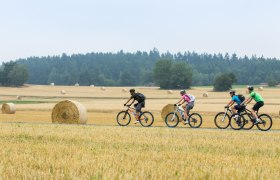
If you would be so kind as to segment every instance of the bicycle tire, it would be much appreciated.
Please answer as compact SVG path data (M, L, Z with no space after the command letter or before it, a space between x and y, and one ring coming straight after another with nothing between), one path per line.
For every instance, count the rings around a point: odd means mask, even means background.
M218 127L220 129L224 129L228 128L228 127L230 124L230 117L227 113L223 112L218 112L220 113L217 113L214 119L214 122L217 128ZM219 121L223 119L221 118L220 120L220 117L223 117L225 116L226 122L225 120L225 124L222 120L222 124L223 122L224 124L224 126L222 125L221 124Z
M248 113L242 113L241 116L243 116L244 120L244 124L243 129L245 130L249 130L253 128L254 127L254 123L251 117Z
M165 118L165 123L168 127L172 128L176 127L179 123L179 118L177 114L173 112L168 114L167 114ZM174 122L176 124L173 125L169 124L169 120L170 122ZM172 120L173 116L175 118ZM171 119L172 121L170 121Z
M115 119L117 119L117 123L121 126L126 126L130 123L131 119L131 115L126 111L122 111L117 114L117 118Z
M259 130L263 131L267 131L271 129L272 125L273 122L271 117L269 115L265 114L262 114L257 117L263 122L256 125ZM267 127L266 124L268 123L269 123Z
M230 118L230 124L231 128L235 130L239 130L243 128L245 121L243 116L238 113L234 113L236 114L232 114L232 116ZM237 119L236 121L236 118L233 117L238 116Z
M202 116L200 114L196 113L192 113L189 117L188 119L189 123L187 124L189 124L191 128L199 128L202 124Z
M152 113L147 111L146 111L142 113L139 118L140 120L140 124L144 127L149 127L153 124L154 120L154 117ZM144 115L144 119L142 121L142 119Z

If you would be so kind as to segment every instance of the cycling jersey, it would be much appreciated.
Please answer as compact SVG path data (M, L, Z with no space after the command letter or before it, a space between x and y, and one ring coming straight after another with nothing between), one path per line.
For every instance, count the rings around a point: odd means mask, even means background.
M232 97L232 101L233 101L239 105L240 103L241 105L241 101L237 95L235 95Z
M182 98L187 102L194 102L195 101L195 97L193 95L189 94L185 94L181 96L183 97Z
M253 92L250 93L250 97L251 97L257 102L264 102L264 100L259 93Z

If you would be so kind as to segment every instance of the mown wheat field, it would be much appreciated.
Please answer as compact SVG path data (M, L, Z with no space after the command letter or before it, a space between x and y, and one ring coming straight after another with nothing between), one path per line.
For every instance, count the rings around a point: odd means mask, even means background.
M30 86L22 88L0 88L0 97L2 102L13 101L20 104L16 104L17 112L11 115L0 114L0 143L1 147L0 154L0 178L5 179L19 178L24 179L36 178L42 179L168 179L172 178L177 179L280 179L280 120L279 116L280 104L280 93L278 88L265 88L261 93L265 100L266 105L261 112L272 115L274 123L271 131L262 132L255 129L248 131L219 130L214 126L213 119L216 113L223 110L223 106L229 101L229 94L212 92L210 88L194 88L188 91L198 97L194 111L202 114L204 120L200 129L193 129L181 124L176 128L172 129L166 127L160 115L161 110L164 105L177 102L179 95L175 90L172 95L156 88L136 88L139 92L143 92L147 96L146 109L151 111L155 116L154 127L144 128L139 125L130 125L126 127L118 127L115 119L117 112L123 109L123 104L129 96L129 93L124 93L120 87L107 87L106 91L101 91L99 87ZM51 111L54 105L64 99L72 99L81 102L88 110L88 125L63 125L51 123ZM209 98L202 98L202 92L209 91ZM245 94L245 88L237 88L238 92ZM66 91L65 95L59 94L62 89ZM18 95L22 96L22 100L15 100Z

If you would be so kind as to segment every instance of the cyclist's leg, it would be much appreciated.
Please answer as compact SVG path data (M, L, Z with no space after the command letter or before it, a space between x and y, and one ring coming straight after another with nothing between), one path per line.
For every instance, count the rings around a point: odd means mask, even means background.
M252 115L256 121L257 119L258 121L258 117L256 112L265 104L262 102L258 102L252 107L251 111L252 109Z
M190 111L192 108L193 110L194 104L193 100L192 102L190 102L187 104L185 114L186 120L188 120Z
M136 111L136 120L140 120L139 117L140 119L141 110L143 106L144 108L145 104L144 102L138 102L136 106L135 105Z
M232 106L231 109L233 112L233 114L237 113L238 109L238 105L234 105L236 106Z

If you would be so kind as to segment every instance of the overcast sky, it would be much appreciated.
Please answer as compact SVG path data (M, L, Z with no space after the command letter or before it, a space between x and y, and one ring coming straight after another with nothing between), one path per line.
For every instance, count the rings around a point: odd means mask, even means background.
M0 0L0 61L5 61L32 56L40 56L94 52L116 52L123 49L125 52L148 51L155 47L161 52L174 52L195 51L199 53L235 53L239 56L252 55L280 58L280 0L156 0Z

